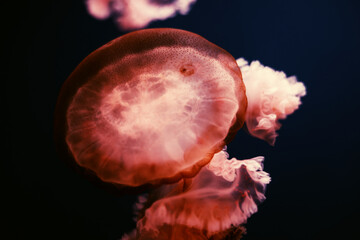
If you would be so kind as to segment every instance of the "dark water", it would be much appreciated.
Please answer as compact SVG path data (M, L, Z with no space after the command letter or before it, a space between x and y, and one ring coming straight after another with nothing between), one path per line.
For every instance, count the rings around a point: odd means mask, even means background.
M259 60L264 64L298 77L307 87L307 96L302 99L303 105L283 123L275 147L271 147L241 131L228 148L230 155L241 159L261 155L265 155L265 170L271 174L272 180L266 192L267 200L259 206L259 211L251 217L246 225L249 234L243 239L360 239L357 227L359 222L359 128L358 120L360 79L359 75L360 7L359 1L316 1L198 0L189 15L153 23L149 27L168 27L184 29L201 35L230 52L235 58L243 57L249 60ZM124 33L118 30L112 20L98 21L88 15L82 1L69 1L17 2L10 6L3 6L3 12L11 13L3 22L3 55L6 61L1 78L6 87L1 93L5 98L5 110L2 115L5 144L1 164L3 212L2 217L6 222L5 232L0 232L0 236L9 234L11 239L115 239L134 228L131 206L135 196L119 197L93 185L70 169L58 158L53 142L53 112L58 93L63 82L82 59L95 49Z

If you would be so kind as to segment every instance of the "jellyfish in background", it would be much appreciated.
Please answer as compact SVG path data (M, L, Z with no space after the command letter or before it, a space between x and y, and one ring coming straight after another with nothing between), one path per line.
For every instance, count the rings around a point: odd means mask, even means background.
M245 122L250 133L273 144L279 127L277 120L285 117L299 107L301 96L305 95L305 86L292 77L263 66L257 61L249 65L242 59L236 61L229 53L196 34L176 29L149 29L129 33L110 42L92 53L80 63L64 84L60 93L56 109L55 133L60 147L80 166L94 174L103 181L117 186L119 190L140 187L150 189L147 195L141 195L136 205L137 228L131 233L124 235L122 239L222 239L226 238L239 239L245 230L242 226L251 215L257 211L257 205L265 199L265 189L270 180L269 175L263 171L263 156L245 160L230 159L226 151L226 146Z
M173 17L178 13L184 15L188 13L192 4L196 2L196 0L86 0L87 9L90 15L98 19L106 19L112 16L114 16L119 27L124 30L132 30L146 27L151 22L157 20L164 20L168 18Z

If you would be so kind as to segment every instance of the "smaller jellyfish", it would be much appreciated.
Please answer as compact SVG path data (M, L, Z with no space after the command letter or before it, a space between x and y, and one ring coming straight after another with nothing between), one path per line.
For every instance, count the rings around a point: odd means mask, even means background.
M143 28L145 27L153 21L160 20L164 20L168 18L173 17L178 13L184 15L188 13L192 4L196 2L196 0L87 0L86 3L89 14L98 19L106 19L112 15L114 16L119 27L124 30L131 30Z
M137 206L139 212L137 226L137 230L130 234L123 237L123 240L130 239L156 239L160 240L171 239L207 239L217 237L222 240L222 235L229 237L229 230L233 228L237 230L237 234L243 233L244 229L237 227L246 222L247 218L257 211L257 205L265 199L264 193L266 184L270 183L270 177L266 172L262 171L263 167L262 165L263 157L257 157L246 160L228 159L228 155L224 150L214 155L212 161L197 174L194 178L189 179L185 179L174 184L162 186L150 194L148 203L143 196L140 197ZM142 212L140 211L146 205L151 205ZM151 199L155 199L154 203Z

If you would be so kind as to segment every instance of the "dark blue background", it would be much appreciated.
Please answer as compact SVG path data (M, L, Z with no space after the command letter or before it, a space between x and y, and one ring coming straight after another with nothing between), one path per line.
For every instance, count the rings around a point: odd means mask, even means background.
M240 131L228 148L230 155L239 159L265 155L265 170L271 174L272 180L267 190L267 200L259 206L259 211L251 217L246 225L248 233L244 239L359 239L359 162L360 158L359 141L359 86L360 2L347 0L328 1L316 0L289 1L231 0L199 0L188 15L153 23L149 27L168 27L184 29L197 33L231 53L235 58L243 57L249 60L260 60L263 64L285 72L289 75L295 75L307 86L307 96L302 99L303 104L300 109L284 121L275 148ZM34 1L6 3L1 12L11 13L2 21L3 46L2 55L5 59L2 81L5 85L3 92L5 105L3 117L3 135L6 143L1 162L3 212L2 217L7 223L0 235L11 234L13 239L116 239L133 228L132 213L132 202L136 196L119 197L93 185L65 165L56 154L53 142L53 111L61 85L80 61L95 49L124 33L118 30L112 20L98 21L89 16L82 1Z

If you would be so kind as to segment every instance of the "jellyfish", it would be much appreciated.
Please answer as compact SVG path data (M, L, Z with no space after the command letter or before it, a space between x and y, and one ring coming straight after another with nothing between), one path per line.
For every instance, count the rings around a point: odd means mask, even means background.
M282 75L280 91L275 80L267 87L262 87L269 77L261 77L260 81L253 79L265 68L259 64L249 66L245 60L235 60L231 54L200 36L184 30L166 28L139 30L122 36L97 49L80 63L65 82L59 95L55 113L55 135L58 146L74 163L104 182L116 186L120 192L130 188L149 189L146 195L141 195L136 205L137 228L131 233L124 235L123 239L223 239L230 236L236 240L246 231L242 226L251 215L257 211L257 205L265 199L265 189L270 180L269 174L263 171L263 156L245 160L229 159L226 148L241 127L249 122L250 133L272 143L278 127L276 117L284 118L295 110L301 102L288 100L303 97L304 87L293 79ZM284 97L278 99L268 108L269 100L262 94L273 89L267 96L283 92ZM248 99L240 67L250 80L251 90L248 109ZM272 116L274 127L262 123L268 115ZM269 71L268 76L279 75L277 71ZM290 91L294 85L297 91ZM259 134L264 128L266 134Z
M111 16L115 16L117 24L122 30L131 30L143 28L145 27L153 21L158 20L164 20L168 18L173 17L178 13L184 15L189 12L192 4L196 2L196 0L87 0L86 4L89 14L98 19L106 19Z

